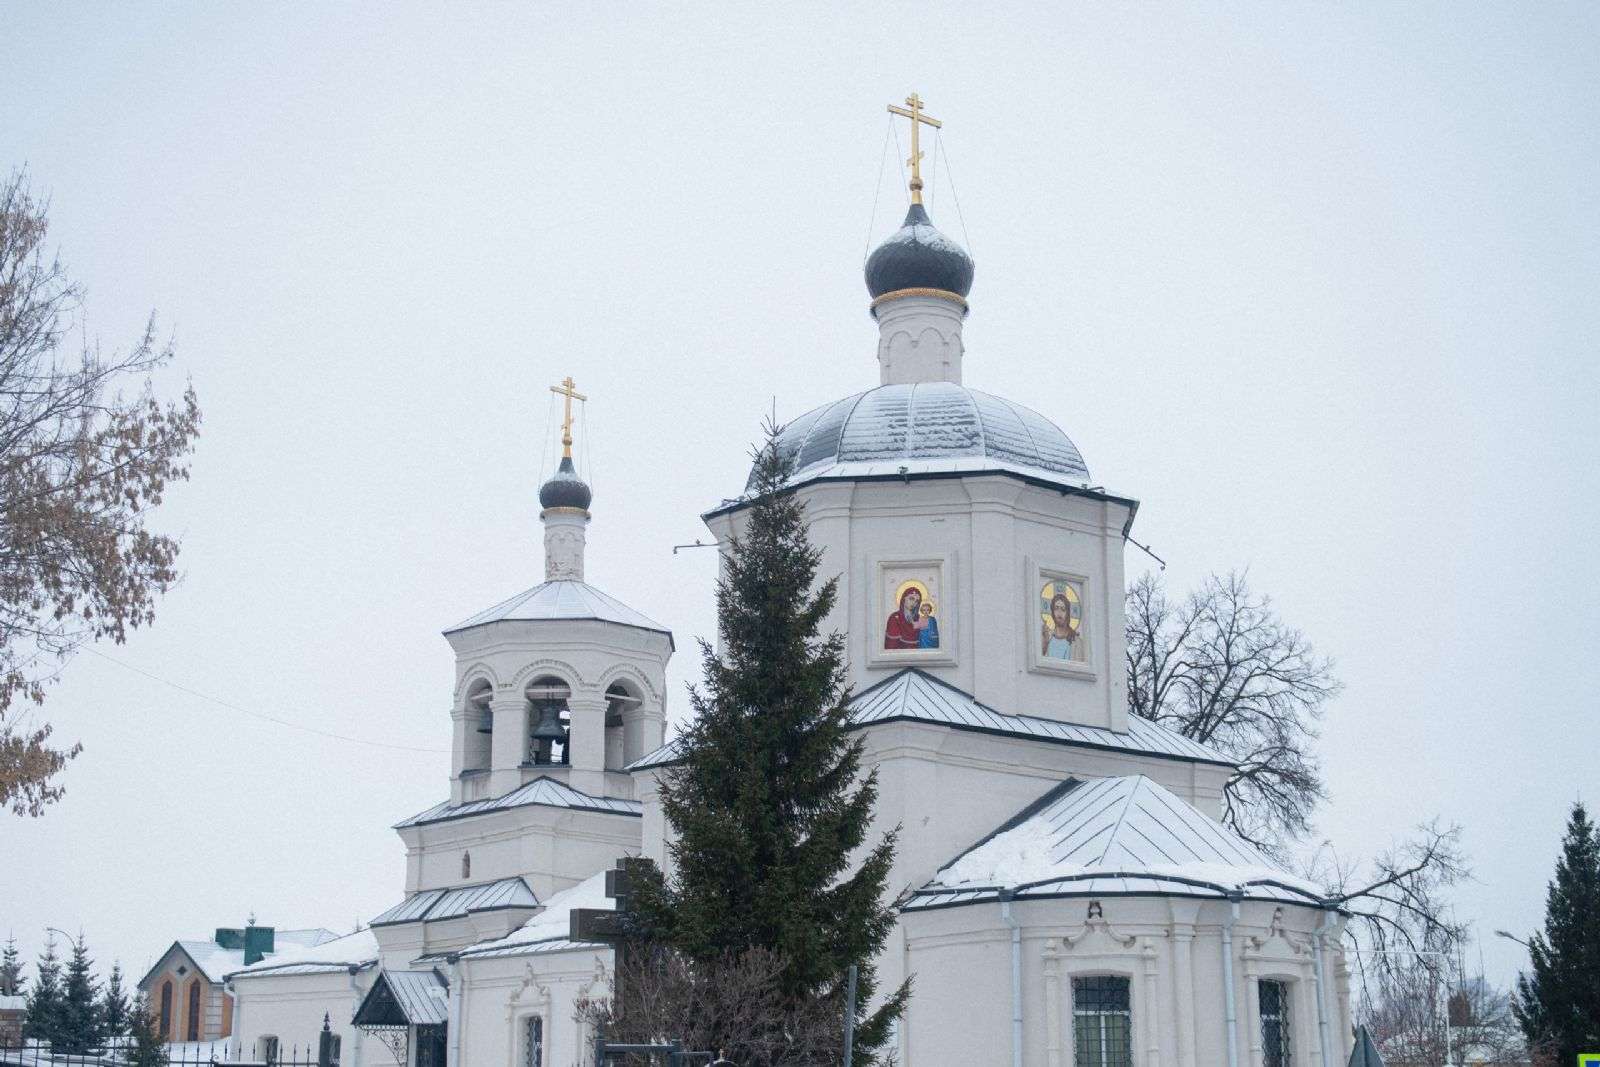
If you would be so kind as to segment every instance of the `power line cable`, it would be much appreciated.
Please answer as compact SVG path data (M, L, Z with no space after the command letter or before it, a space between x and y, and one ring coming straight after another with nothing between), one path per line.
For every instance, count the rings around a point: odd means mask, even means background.
M84 648L87 652L122 668L194 697L220 706L247 716L285 727L345 742L387 749L430 754L448 754L448 750L404 745L348 736L265 714L169 680L144 669L122 661L93 648Z

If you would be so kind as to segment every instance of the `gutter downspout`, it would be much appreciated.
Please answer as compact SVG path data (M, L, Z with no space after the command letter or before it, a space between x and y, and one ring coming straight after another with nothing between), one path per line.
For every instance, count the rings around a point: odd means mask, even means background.
M361 1031L352 1028L353 1046L350 1061L351 1067L361 1067L364 1035ZM358 1010L363 994L357 980L359 969L357 965L348 965L347 970L349 977L349 983L355 1004ZM355 1008L352 1012L353 1019Z
M1002 890L1000 895L1002 919L1011 930L1012 1060L1013 1067L1023 1067L1023 1006L1021 984L1021 942L1020 927L1013 915L1011 906L1014 895L1013 890Z
M1225 995L1226 1041L1228 1067L1238 1067L1237 1007L1234 974L1233 931L1240 915L1241 891L1235 890L1228 893L1229 913L1222 927L1223 972Z
M1331 930L1337 912L1329 908L1325 913L1324 920L1317 930L1314 939L1314 957L1320 1053L1323 1067L1336 1067L1331 1057L1329 1043L1329 1027L1325 999L1326 985L1323 942L1326 935Z
M450 1040L447 1067L462 1067L463 1062L461 1045L463 1028L462 1013L463 993L459 962L460 957L459 953L452 953L446 956L446 961L449 971L449 995L447 1015L447 1023Z
M233 1009L231 1019L231 1034L223 1039L225 1050L229 1040L233 1040L236 1050L241 1047L242 1027L242 1006L231 976L226 976L223 982L225 996L231 997L233 1001ZM238 1058L243 1058L241 1051Z

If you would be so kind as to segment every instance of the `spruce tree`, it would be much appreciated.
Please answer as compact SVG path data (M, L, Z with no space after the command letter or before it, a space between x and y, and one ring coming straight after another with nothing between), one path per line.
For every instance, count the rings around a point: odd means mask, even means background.
M25 980L21 961L14 934L8 938L5 948L0 954L0 996L18 996L24 993Z
M103 1044L128 1038L131 1018L129 1001L123 985L123 977L119 963L114 963L100 1001L100 1020Z
M94 977L84 935L80 935L73 945L72 955L67 965L63 982L56 1043L56 1050L81 1054L100 1045L102 1038L99 986Z
M58 1038L62 996L60 968L53 935L47 938L44 950L37 963L35 981L27 1000L23 1026L23 1035L27 1039L54 1045Z
M1545 927L1528 941L1532 973L1519 976L1513 1008L1531 1047L1555 1056L1554 1063L1573 1064L1581 1052L1600 1052L1600 836L1580 802L1573 807L1553 881L1548 885Z
M782 961L781 992L794 999L839 997L849 965L858 965L857 1063L870 1063L903 1008L910 987L902 985L871 1013L875 959L894 923L894 912L883 900L897 835L892 831L870 848L852 873L849 859L866 840L878 791L876 769L862 774L862 741L849 733L844 637L820 632L837 596L837 578L816 582L822 553L809 540L803 504L786 486L793 464L777 449L776 427L769 427L766 443L757 455L747 522L728 550L716 592L721 650L701 641L704 681L689 692L695 718L680 738L681 761L662 777L661 805L677 836L670 847L675 870L669 884L648 878L637 896L642 928L693 960L711 963L756 947L776 952Z
M166 1067L168 1060L167 1048L162 1040L146 994L140 991L135 999L130 1020L126 1057L127 1067Z

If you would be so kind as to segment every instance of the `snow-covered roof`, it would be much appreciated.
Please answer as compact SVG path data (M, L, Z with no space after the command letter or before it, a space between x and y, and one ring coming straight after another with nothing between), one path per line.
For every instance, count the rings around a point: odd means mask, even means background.
M20 1011L26 1008L27 999L25 995L17 994L15 995L0 995L0 1011Z
M943 381L883 385L822 406L790 420L779 433L779 448L796 462L790 485L822 480L1000 471L1037 479L1056 486L1086 490L1090 476L1079 450L1061 429L1039 412L987 393Z
M566 579L545 582L489 608L444 631L448 634L473 627L499 621L562 621L595 620L660 632L671 636L668 629L618 600L582 581Z
M412 970L386 969L380 972L358 1008L353 1021L355 1026L439 1025L447 1022L448 984L444 977L434 969Z
M542 776L501 797L452 805L447 800L396 824L396 829L445 821L530 805L536 805L641 817L642 805L636 801L590 795L547 776Z
M230 972L227 977L234 979L271 975L322 973L347 970L351 967L363 969L376 963L379 953L376 937L369 928L313 945L298 945L285 948L248 967Z
M544 908L516 930L503 938L474 945L460 952L461 957L496 957L533 954L579 948L591 950L599 946L593 943L570 941L571 912L577 909L609 910L614 908L614 900L605 894L605 872L601 871L580 883L553 895L545 903Z
M1142 775L1064 782L944 867L903 906L906 911L996 900L1004 890L1020 898L1061 896L1141 894L1224 897L1235 891L1248 898L1321 906L1319 887L1280 870L1270 859L1164 787Z
M858 728L898 721L917 721L982 732L1021 737L1046 742L1135 753L1150 756L1231 766L1232 762L1210 748L1145 719L1130 717L1127 733L1032 716L1005 714L994 710L963 691L920 670L908 668L855 695L851 702L850 726ZM678 758L677 738L630 765L629 771L670 764Z
M179 939L164 952L155 966L137 983L142 986L161 969L161 965L173 951L182 951L208 981L219 982L227 975L243 968L245 954L242 948L225 948L213 940L191 939ZM274 930L274 950L264 956L264 960L272 960L284 952L315 946L335 939L338 935L324 928Z
M513 908L532 908L538 906L538 900L532 890L520 876L492 882L446 889L435 889L416 893L373 919L370 925L375 927L421 921L436 921L460 917L472 912L482 912Z

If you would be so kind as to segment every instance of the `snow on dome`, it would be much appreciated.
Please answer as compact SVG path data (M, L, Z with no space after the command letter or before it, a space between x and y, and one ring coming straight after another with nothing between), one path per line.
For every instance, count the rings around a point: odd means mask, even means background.
M884 241L869 257L865 269L866 282L870 295L875 299L890 293L918 289L939 290L965 299L972 286L975 266L970 254L935 228L922 204L912 204L900 229Z
M1249 898L1284 900L1311 905L1321 904L1321 888L1281 870L1263 854L1160 785L1141 775L1083 781L1069 780L943 868L918 893L910 908L995 898L1001 890L1016 891L1020 897L1076 893L1161 892L1176 895L1218 896L1237 891Z
M1006 471L1037 477L1055 484L1080 488L1088 485L1089 474L1081 454L1066 434L1041 414L1016 403L953 383L936 381L885 385L824 405L792 420L780 431L779 446L797 462L792 484L827 478L893 476L913 473Z

